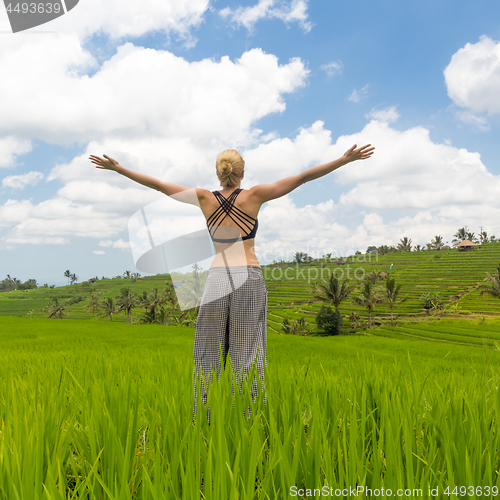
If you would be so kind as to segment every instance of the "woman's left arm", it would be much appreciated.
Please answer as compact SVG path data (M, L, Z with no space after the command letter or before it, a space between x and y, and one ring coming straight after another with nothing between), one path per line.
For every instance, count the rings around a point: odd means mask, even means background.
M138 183L161 192L169 196L191 189L181 185L162 181L154 177L148 175L133 171L122 166L115 160L104 154L105 159L94 155L90 155L91 162L95 164L96 168L110 170L114 171ZM193 203L193 201L187 201L192 197L185 197L181 196L174 196L174 198L184 202ZM205 189L197 188L196 189L197 198L203 197L206 191Z

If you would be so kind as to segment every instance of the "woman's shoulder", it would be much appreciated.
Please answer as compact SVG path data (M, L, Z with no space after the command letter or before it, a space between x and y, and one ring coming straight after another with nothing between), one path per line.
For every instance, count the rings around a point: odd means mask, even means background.
M213 192L207 189L201 188L196 188L196 193L198 197L198 199L207 199Z

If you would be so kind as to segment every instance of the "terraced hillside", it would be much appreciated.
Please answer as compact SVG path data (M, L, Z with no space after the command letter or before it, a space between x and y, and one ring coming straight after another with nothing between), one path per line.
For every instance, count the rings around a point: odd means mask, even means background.
M393 327L382 325L371 330L371 334L377 336L392 338L406 338L437 341L456 344L499 348L500 344L500 322L496 321L488 321L452 320L431 319L417 323L411 323L403 324L398 327Z
M427 292L439 293L444 302L444 310L453 311L457 314L491 316L500 315L500 300L490 297L481 297L477 289L478 285L482 284L487 272L494 273L500 261L500 243L490 243L472 252L458 252L454 250L391 253L383 256L371 255L352 256L345 260L346 264L341 265L319 260L293 268L289 267L266 266L264 270L267 283L269 287L269 327L279 332L283 318L299 318L307 314L316 314L322 303L312 301L311 285L321 279L321 272L325 280L331 273L347 278L352 285L356 284L355 278L374 271L387 273L399 283L403 284L401 296L406 300L394 307L397 319L411 320L426 316L420 296ZM348 299L338 308L345 317L352 312L357 312L362 318L367 316L366 310ZM376 322L387 323L390 317L389 305L382 304L376 306L373 318ZM385 284L382 278L375 286L383 288Z
M345 266L324 260L316 260L298 267L288 266L262 266L269 294L268 327L271 331L280 332L284 318L300 318L305 315L311 324L315 326L314 316L321 306L320 302L312 300L311 285L332 273L348 278L352 285L366 273L374 271L388 273L403 285L402 296L406 301L395 306L395 320L402 327L403 323L420 322L427 318L420 297L425 292L437 292L444 300L444 311L440 315L459 318L500 316L500 301L491 297L481 297L477 289L488 272L493 273L500 261L500 243L490 243L467 253L460 253L455 250L400 253L392 253L384 256L370 255L351 256L345 260ZM122 287L129 286L139 295L156 287L161 291L168 275L157 275L134 280L124 279L101 280L91 287L88 283L55 288L0 293L0 316L18 316L47 317L43 310L52 297L75 303L66 306L67 319L93 319L93 314L87 312L91 288L97 288L101 293L101 298L116 297ZM376 306L373 316L377 328L371 331L375 334L388 336L401 335L404 331L390 328L390 310L386 304ZM366 310L347 299L339 308L345 318L352 312L357 312L361 318L359 329L365 326L367 315ZM125 316L121 314L113 316L113 321L126 321ZM408 329L406 336L425 337ZM136 309L133 314L137 318L145 311ZM384 281L380 280L375 286L384 287ZM440 333L436 331L435 339L439 340ZM183 282L180 276L176 281Z

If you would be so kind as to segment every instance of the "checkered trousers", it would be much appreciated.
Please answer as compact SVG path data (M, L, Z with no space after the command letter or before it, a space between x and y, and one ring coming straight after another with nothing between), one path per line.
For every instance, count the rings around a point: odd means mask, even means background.
M201 369L206 380L212 382L212 366L216 367L218 377L221 370L221 356L225 367L228 352L234 368L237 370L237 380L248 373L255 361L259 376L264 382L264 366L267 362L267 342L266 335L267 313L267 292L261 268L256 266L236 266L232 267L213 267L209 269L206 285L196 324L194 346L195 373L194 378L195 400L194 415L196 412L197 377L199 381L201 400L207 402L207 390L203 381L199 379ZM257 380L252 382L252 396L257 395Z

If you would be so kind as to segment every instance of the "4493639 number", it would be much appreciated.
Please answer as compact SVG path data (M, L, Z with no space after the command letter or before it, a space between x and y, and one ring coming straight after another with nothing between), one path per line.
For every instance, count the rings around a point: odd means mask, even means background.
M30 13L35 14L44 14L42 13L53 14L51 13L59 14L63 10L60 2L22 2L24 3L19 2L15 3L9 3L6 7L7 13L21 13L26 14Z
M497 486L489 487L491 486L455 486L452 490L449 486L444 489L444 495L451 496L451 495L460 496L466 496L466 495L479 497L484 496L489 497L498 495L499 489Z

